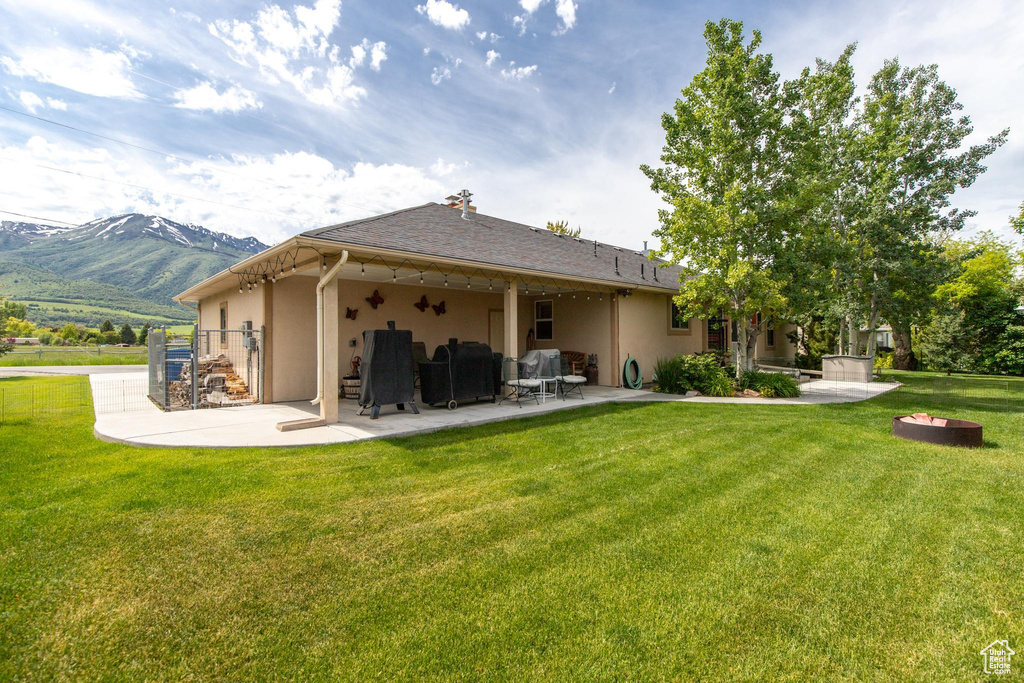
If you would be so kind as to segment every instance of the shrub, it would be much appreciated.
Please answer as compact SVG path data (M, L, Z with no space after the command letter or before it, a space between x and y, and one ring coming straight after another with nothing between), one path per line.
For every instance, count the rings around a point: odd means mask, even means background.
M889 352L876 352L874 363L874 369L893 369L893 353Z
M753 371L749 371L743 374L739 382L739 389L750 389L758 392L762 397L771 398L777 397L784 398L791 398L799 396L801 392L797 383L792 377L781 373Z
M731 396L733 392L733 382L726 369L721 366L721 357L713 353L700 353L692 355L680 355L673 358L659 359L655 365L655 374L656 390L665 393L682 393L694 389L707 396Z
M663 393L681 394L691 389L687 381L683 366L683 356L676 356L671 358L661 358L656 361L654 369L654 390Z

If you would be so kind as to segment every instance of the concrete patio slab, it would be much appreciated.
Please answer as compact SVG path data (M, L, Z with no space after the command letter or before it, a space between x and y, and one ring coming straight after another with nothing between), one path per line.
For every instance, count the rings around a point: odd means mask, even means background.
M80 366L14 366L0 367L0 378L30 376L88 375L103 374L137 373L146 369L145 365L84 365Z
M524 402L521 408L514 403L468 403L453 411L420 405L419 416L390 406L382 407L380 420L370 420L368 415L360 416L354 402L344 401L339 423L296 431L278 431L277 423L317 416L317 410L307 402L254 405L192 411L162 412L146 398L145 372L120 376L90 375L96 411L95 435L100 439L144 446L225 448L245 447L307 446L416 435L454 427L465 427L611 402L693 402L775 405L809 405L863 400L895 388L896 384L886 384L840 387L850 394L833 393L834 387L818 387L823 393L809 393L794 399L688 397L608 387L585 388L585 399L548 399L545 403ZM134 410L103 410L98 407L120 405L139 406Z

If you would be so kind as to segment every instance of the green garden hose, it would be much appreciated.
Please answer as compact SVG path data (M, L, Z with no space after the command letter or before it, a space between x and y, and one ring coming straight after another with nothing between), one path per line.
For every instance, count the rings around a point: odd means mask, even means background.
M628 355L623 368L623 384L628 387L635 390L641 389L643 384L641 371L637 360ZM635 377L631 380L631 374Z

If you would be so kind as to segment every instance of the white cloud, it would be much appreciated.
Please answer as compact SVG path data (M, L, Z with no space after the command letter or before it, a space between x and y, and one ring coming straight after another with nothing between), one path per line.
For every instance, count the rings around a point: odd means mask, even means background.
M488 50L486 58L486 66L491 67L496 60L501 56L500 53L494 50Z
M188 21L194 23L201 23L201 18L193 12L187 11L177 11L173 6L169 10L172 15L179 16Z
M67 111L67 104L63 100L47 97L46 100L47 106L51 108L63 111Z
M381 67L381 63L387 59L386 49L387 47L385 41L379 41L371 44L367 38L364 38L360 44L351 46L352 57L349 61L349 65L354 69L364 63L366 55L370 54L370 65L373 70L379 71ZM336 61L333 55L332 60Z
M372 69L378 70L386 57L384 42L360 44L361 55L353 48L353 58L348 65L339 63L337 46L331 46L328 40L340 17L340 0L318 0L313 7L295 6L293 19L290 13L276 5L269 6L259 12L254 23L235 20L219 20L209 25L209 32L234 50L233 61L250 67L250 58L267 81L273 85L283 82L291 85L311 102L324 106L338 106L364 98L368 91L355 83L353 67L361 64L369 45Z
M576 22L576 14L577 4L572 0L556 0L556 13L563 23L554 31L554 35L562 35L575 26Z
M52 84L89 95L130 99L137 99L144 96L135 87L129 75L132 67L131 57L138 54L125 44L120 51L106 52L96 48L87 48L81 51L62 47L50 47L28 48L20 52L17 57L7 56L0 57L0 63L12 75Z
M530 77L537 71L538 67L537 65L533 65L524 67L515 67L515 62L511 61L508 69L502 69L500 73L507 80L512 80L519 81Z
M137 155L117 147L113 156L107 149L52 143L37 135L22 145L0 145L0 155L17 163L0 164L0 205L15 211L30 208L39 215L79 224L98 217L130 212L162 215L184 223L194 223L233 234L251 234L266 242L275 243L302 230L441 199L452 190L443 178L466 166L439 161L426 167L397 164L356 163L350 166L336 166L323 156L302 152L265 155L233 155L199 163L170 162L148 155ZM156 190L149 191L42 169L32 164L64 168L84 174L128 182ZM215 204L175 196L171 193L213 200Z
M434 164L433 164L428 168L436 177L445 177L450 175L456 171L465 169L469 167L469 162L464 162L460 164L453 162L449 163L444 161L444 159L439 157Z
M248 109L257 109L262 107L262 103L258 101L254 93L238 85L233 85L219 93L211 82L206 81L188 89L180 89L175 91L176 107L195 110L208 110L216 113L225 112L236 112Z
M428 56L431 52L431 48L429 47L424 47L422 51L422 52L424 56Z
M609 96L615 92L617 86L617 82L613 82L608 91Z
M40 108L44 107L44 101L39 96L32 92L28 91L20 91L18 98L22 105L31 113L35 113Z
M362 44L359 44L351 46L352 57L349 61L349 65L354 68L363 64L366 53L366 47ZM364 37L364 43L368 42Z
M477 38L482 41L486 39L488 34L488 32L487 31L484 31L476 33Z
M537 9L548 0L520 0L519 3L521 7L525 10L527 14L531 14L537 10Z
M528 15L521 16L513 16L513 25L519 29L519 35L521 36L525 34L526 28L526 19Z
M460 30L470 23L470 16L467 10L461 9L447 0L427 0L425 4L416 6L416 11L422 15L426 15L431 23L452 30Z
M450 79L452 75L451 69L445 65L440 67L434 66L430 79L433 85L439 85L443 80Z

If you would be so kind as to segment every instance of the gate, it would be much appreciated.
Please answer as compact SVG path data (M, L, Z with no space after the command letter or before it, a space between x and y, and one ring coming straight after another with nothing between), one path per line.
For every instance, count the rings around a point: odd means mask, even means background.
M255 330L247 326L240 329L199 329L196 325L190 338L167 339L165 329L151 332L149 351L150 397L165 410L214 408L262 403L264 381L263 330Z

